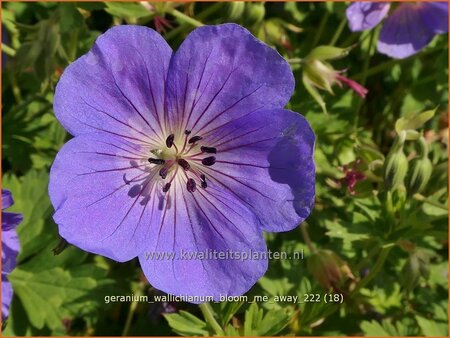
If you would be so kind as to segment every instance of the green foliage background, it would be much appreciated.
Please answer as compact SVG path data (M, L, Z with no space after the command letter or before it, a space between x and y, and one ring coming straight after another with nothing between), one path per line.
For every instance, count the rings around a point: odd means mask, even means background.
M448 256L448 155L448 52L447 35L437 36L423 52L404 60L393 60L375 52L374 44L379 30L352 34L347 27L345 17L346 3L157 3L38 3L2 2L2 22L8 33L8 40L3 37L2 96L2 153L3 187L12 190L16 203L11 210L24 213L24 221L18 228L21 245L18 266L10 276L15 293L9 318L4 329L4 335L210 335L218 332L197 306L190 304L105 303L105 295L158 294L145 280L136 260L121 264L69 247L55 257L52 252L59 242L56 226L51 217L53 211L47 195L48 172L54 157L69 136L56 120L52 109L53 91L61 73L68 64L89 50L98 35L116 24L140 24L155 28L155 19L165 17L171 25L163 34L172 47L176 48L190 31L199 25L236 22L250 29L256 36L275 48L288 60L299 60L319 45L354 46L348 56L331 62L336 69L348 69L347 76L363 84L370 90L364 101L347 89L334 88L335 96L320 90L321 99L326 103L328 114L324 114L319 104L308 94L302 83L302 62L291 62L298 84L288 107L306 116L316 133L317 197L315 209L304 228L312 241L306 241L299 230L266 236L271 251L305 251L305 260L272 260L266 275L250 290L249 299L254 295L298 295L303 302L306 294L321 294L321 302L244 304L237 302L211 304L211 312L226 335L414 335L447 336ZM386 189L383 179L383 164L402 126L411 134L423 135L430 150L428 155L433 167L431 178L421 194L411 194L403 184L394 189ZM331 289L323 289L323 271L317 261L311 262L314 250L329 250L341 258L326 261L339 271L339 278ZM356 194L350 194L345 183L345 166L363 172L366 178L356 184ZM418 141L412 140L405 143L404 150L410 161L417 156ZM323 296L332 292L344 295L343 304L324 303ZM417 117L418 113L438 107L431 119Z

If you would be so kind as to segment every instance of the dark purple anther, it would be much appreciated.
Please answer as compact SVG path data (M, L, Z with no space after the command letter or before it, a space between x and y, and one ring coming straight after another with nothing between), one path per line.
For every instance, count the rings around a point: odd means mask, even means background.
M211 166L215 164L216 160L217 159L213 156L209 156L211 157L207 157L203 159L202 160L202 164L206 166Z
M165 179L167 177L168 171L168 167L164 167L160 169L159 174L162 178L163 179Z
M202 152L207 153L211 153L215 154L217 153L217 149L213 147L210 147L202 146L201 149Z
M186 135L190 135L191 133L191 131L189 130L185 130L184 133Z
M171 183L166 183L163 188L162 190L163 192L167 192L170 188L171 187Z
M186 171L190 169L190 164L184 159L178 159L178 164Z
M165 164L165 160L162 159L150 158L147 160L152 164L162 165Z
M205 189L207 188L206 176L203 174L200 175L201 181L201 187Z
M173 134L171 134L167 137L166 142L166 146L169 148L171 148L174 142L174 139L175 135Z
M188 142L190 144L192 144L202 139L202 137L200 136L193 136L195 137L191 137Z
M187 182L187 190L192 193L195 192L196 188L196 184L194 180L195 179L189 178Z

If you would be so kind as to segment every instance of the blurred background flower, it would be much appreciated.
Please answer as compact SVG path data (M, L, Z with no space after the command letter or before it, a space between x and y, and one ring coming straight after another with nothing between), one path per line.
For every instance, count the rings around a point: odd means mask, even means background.
M381 28L378 39L377 48L380 53L399 59L408 57L418 52L427 46L436 34L443 34L448 32L448 2L428 2L406 3L400 4L388 15L391 5L390 3L372 2L354 2L347 8L346 13L350 29L355 32L374 28L387 16Z
M19 240L15 229L23 219L22 214L4 211L14 204L13 198L11 192L5 189L2 189L2 235L2 322L5 321L9 314L9 309L13 295L13 288L8 278L8 276L16 266L16 261L19 250L20 249Z

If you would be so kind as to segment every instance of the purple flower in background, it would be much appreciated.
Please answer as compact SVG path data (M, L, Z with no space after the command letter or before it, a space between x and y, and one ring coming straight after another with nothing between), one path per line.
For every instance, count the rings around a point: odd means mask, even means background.
M402 3L387 17L380 31L377 48L380 53L399 59L408 57L416 53L425 47L433 38L437 34L442 34L448 32L448 2L422 2L420 3ZM354 2L347 9L346 14L349 22L349 26L352 31L361 31L373 28L387 15L391 5L390 3L361 2Z
M54 107L57 118L74 137L60 150L51 168L49 194L56 210L54 217L62 237L82 249L122 262L137 257L149 282L156 288L175 295L204 296L235 295L244 294L267 270L266 246L261 231L277 232L291 230L308 216L313 206L315 173L313 159L314 135L307 121L299 114L283 109L294 89L294 78L289 65L277 52L260 41L239 25L225 24L217 26L205 26L192 31L175 54L158 33L146 27L134 26L119 26L112 28L98 38L91 51L74 62L65 70L56 88Z
M10 191L3 189L2 190L2 322L8 317L10 304L13 296L13 290L11 284L7 278L7 277L16 266L16 260L19 249L19 242L15 228L21 222L23 218L21 214L8 212L4 212L4 210L12 206L14 202Z

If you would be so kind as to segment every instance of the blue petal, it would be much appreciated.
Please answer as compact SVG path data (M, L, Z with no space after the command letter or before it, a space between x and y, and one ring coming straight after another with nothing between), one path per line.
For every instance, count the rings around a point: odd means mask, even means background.
M201 297L211 296L218 302L221 295L241 295L251 288L265 272L268 264L267 249L255 215L245 207L228 191L214 184L208 185L207 189L198 188L194 193L186 192L186 180L181 179L175 181L168 193L169 202L165 204L163 213L159 224L151 228L150 240L146 251L139 255L140 264L151 285L167 293L179 296L187 295ZM150 256L153 254L164 254L176 256ZM196 303L202 302L202 299L189 301ZM211 257L201 257L202 253Z
M52 203L55 208L54 220L58 225L60 235L69 242L87 251L105 256L120 261L126 261L135 257L147 247L150 226L160 218L159 199L161 194L160 187L154 184L155 170L149 168L148 155L150 151L146 146L133 143L125 139L103 133L91 133L77 136L64 145L58 154L52 166L50 174L49 193Z
M14 203L11 192L9 190L3 189L2 190L2 210L6 209L12 206Z
M17 234L15 230L10 230L8 231L2 231L2 272L9 274L13 270L16 265L16 260L20 247L19 240Z
M416 53L426 46L436 34L426 26L422 20L421 9L419 5L407 4L401 4L385 21L379 35L379 40L377 46L379 52L388 56L399 59L408 57Z
M18 213L4 212L2 212L2 231L7 231L12 229L22 222L23 218L23 215Z
M221 189L227 191L256 215L261 228L266 231L286 231L294 228L308 216L313 207L315 194L315 167L313 157L315 137L308 123L300 114L280 109L275 109L258 112L254 112L216 128L210 128L205 134L204 143L217 148L216 165L205 169L206 177L210 176L212 181Z
M13 291L11 283L7 279L6 275L2 275L2 321L5 321L9 314L9 310L13 295Z
M432 31L438 34L442 34L448 32L448 2L425 2L420 4L419 3L422 19L427 28Z
M162 37L150 28L131 25L115 26L98 37L94 45L90 51L75 61L65 69L56 87L54 102L55 116L72 136L99 130L123 134L136 131L153 137L164 129L164 107L165 85L168 67L172 53L171 49Z
M277 51L258 40L247 29L235 24L225 24L214 26L203 26L191 32L173 56L169 67L166 100L168 115L172 128L172 132L190 130L195 134L201 135L202 130L206 127L222 124L238 117L242 116L251 111L272 108L282 108L290 100L294 87L294 78L290 66Z
M390 3L372 2L354 2L347 8L346 13L347 18L349 25L350 31L363 31L374 27L381 22L388 12L390 7Z

